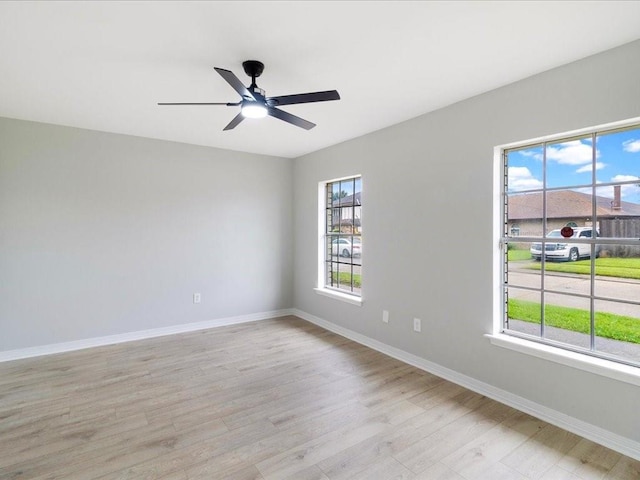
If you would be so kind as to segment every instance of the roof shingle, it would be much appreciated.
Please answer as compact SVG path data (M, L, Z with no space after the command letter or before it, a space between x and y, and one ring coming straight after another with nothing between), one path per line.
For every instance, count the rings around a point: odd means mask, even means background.
M592 217L592 195L569 190L561 190L557 191L548 191L546 200L547 218L573 218ZM509 195L508 202L508 212L510 220L525 219L541 219L543 215L543 192ZM640 205L630 202L620 201L620 209L614 209L612 198L596 196L596 212L598 216L640 216Z

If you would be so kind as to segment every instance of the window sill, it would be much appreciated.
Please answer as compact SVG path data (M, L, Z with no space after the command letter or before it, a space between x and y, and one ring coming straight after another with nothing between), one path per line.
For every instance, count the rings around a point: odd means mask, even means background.
M351 295L324 288L314 288L315 292L321 295L325 296L348 303L358 306L362 306L362 298Z
M503 334L485 334L492 344L505 348L554 362L634 385L640 386L640 368L586 355L539 343Z

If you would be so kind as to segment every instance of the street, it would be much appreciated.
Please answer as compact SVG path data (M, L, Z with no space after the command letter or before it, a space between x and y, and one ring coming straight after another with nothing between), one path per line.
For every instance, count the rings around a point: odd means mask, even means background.
M625 300L636 301L640 300L640 281L614 277L596 277L594 284L594 292L596 296L609 298L613 301L595 300L596 310L633 317L640 319L640 306L614 301L618 300ZM567 274L554 272L546 272L544 276L545 302L550 304L589 310L589 300L584 298L546 292L550 290L557 292L576 293L590 295L590 277L586 275ZM510 262L509 269L509 297L540 302L540 293L532 291L514 288L519 286L541 288L541 278L540 271L525 268L528 262Z
M594 307L596 312L605 312L639 319L638 327L640 330L640 306L621 302L615 300L627 300L636 301L640 300L640 281L631 279L612 277L596 277L594 283L594 295L608 298L612 300L595 300ZM589 295L591 287L589 275L570 274L546 271L544 277L544 297L546 305L554 305L590 311L590 298L577 297L569 294ZM542 275L540 271L527 268L531 261L509 262L509 298L525 300L540 303L540 291L520 289L516 287L541 288ZM596 350L633 359L640 360L640 345L596 337ZM582 347L586 349L590 349L590 335L547 326L545 330L545 338ZM540 335L539 325L510 319L510 329L535 335ZM566 293L550 293L549 290Z

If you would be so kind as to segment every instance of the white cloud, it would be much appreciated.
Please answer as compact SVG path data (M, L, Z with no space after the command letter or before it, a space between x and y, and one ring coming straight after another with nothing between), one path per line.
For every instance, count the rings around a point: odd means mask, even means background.
M628 184L624 185L621 185L621 197L623 198L636 197L640 191L640 187L637 186L637 184ZM640 183L640 177L631 175L617 175L611 178L612 182L632 181ZM597 189L597 195L610 198L614 198L614 189L612 185L608 187L601 187Z
M571 190L576 192L583 193L588 195L592 195L593 191L592 192L592 187L582 187L578 188L572 188ZM598 195L600 195L600 192L598 192ZM601 196L605 196L607 195L603 195ZM610 195L613 196L613 195L614 194Z
M592 160L592 146L583 143L579 140L566 142L547 147L546 157L548 161L555 161L560 164L569 165L584 165L590 163ZM599 158L599 151L596 149L596 158Z
M613 182L634 181L640 181L640 177L632 175L616 175L610 179Z
M554 161L560 164L567 165L584 165L592 162L592 142L590 138L586 138L581 140L577 140L556 144L547 147L546 152L547 161ZM523 150L519 152L521 155L539 160L543 160L543 156L541 150ZM600 157L600 152L596 149L596 159ZM640 150L640 140L638 149Z
M519 153L524 156L533 158L540 161L544 158L543 157L541 152L537 150L523 150L519 152Z
M585 165L584 165L576 170L576 173L579 173L592 172L592 165L593 164L589 163ZM600 170L606 166L607 165L601 162L596 162L596 170Z
M623 143L623 150L627 152L634 153L640 152L640 140L631 139L624 142Z
M531 189L542 188L543 182L535 178L527 167L508 167L508 181L509 191L519 191Z

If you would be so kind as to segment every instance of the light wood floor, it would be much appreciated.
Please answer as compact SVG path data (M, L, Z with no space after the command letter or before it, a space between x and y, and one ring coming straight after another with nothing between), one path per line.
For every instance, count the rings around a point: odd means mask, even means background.
M640 463L489 399L293 317L270 320L0 364L0 479L151 479L308 480L333 479L496 480L541 479L545 480L640 479Z

